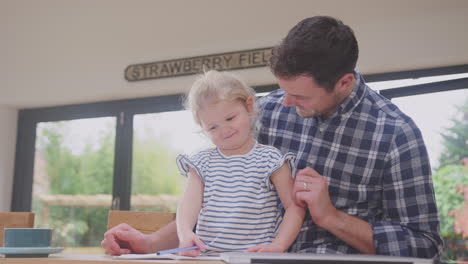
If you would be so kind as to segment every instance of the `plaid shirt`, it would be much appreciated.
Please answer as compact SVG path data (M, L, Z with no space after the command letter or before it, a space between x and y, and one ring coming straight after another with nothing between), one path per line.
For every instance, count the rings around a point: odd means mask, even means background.
M360 75L356 73L356 85L350 95L330 118L324 120L319 117L303 118L297 114L295 108L283 106L284 92L279 89L258 100L260 112L259 142L275 146L283 152L292 152L298 155L295 162L298 170L309 166L326 178L329 184L329 193L332 204L340 210L368 222L372 228L374 244L377 254L431 258L440 253L442 243L439 233L439 221L431 177L431 170L425 145L420 131L413 121L388 100L368 87ZM326 230L318 227L307 213L303 228L290 250L296 252L327 253L360 253Z

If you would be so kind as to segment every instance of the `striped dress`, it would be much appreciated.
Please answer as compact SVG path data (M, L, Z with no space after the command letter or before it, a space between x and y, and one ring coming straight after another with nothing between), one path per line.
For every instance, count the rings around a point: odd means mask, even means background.
M177 164L182 174L186 176L190 167L194 168L198 173L204 185L203 201L197 224L196 232L199 237L207 246L208 252L242 251L259 244L270 243L275 237L278 226L281 221L281 210L279 210L280 201L275 189L269 177L287 161L291 169L294 156L290 153L283 155L276 148L256 143L249 153L242 155L225 156L216 148L200 152L194 156L178 155Z

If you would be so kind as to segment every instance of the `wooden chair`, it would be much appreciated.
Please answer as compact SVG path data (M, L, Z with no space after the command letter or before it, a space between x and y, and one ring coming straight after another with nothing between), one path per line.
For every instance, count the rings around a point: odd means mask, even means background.
M143 233L148 234L154 232L158 230L162 227L175 220L176 213L160 212L155 212L133 211L125 211L111 210L109 213L108 219L107 230L121 223L126 223Z
M0 247L3 247L4 232L4 228L33 228L34 226L34 213L30 212L0 212Z

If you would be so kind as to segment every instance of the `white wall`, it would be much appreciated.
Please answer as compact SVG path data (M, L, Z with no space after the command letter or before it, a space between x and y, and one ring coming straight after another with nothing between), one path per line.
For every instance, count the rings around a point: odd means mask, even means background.
M253 0L231 1L207 0L68 0L0 0L0 105L22 108L92 102L180 93L187 90L193 80L192 76L133 82L127 82L124 78L124 71L127 65L273 46L278 43L292 26L302 19L314 15L330 15L341 19L354 29L360 46L359 70L367 74L455 65L468 63L468 36L466 26L468 22L468 0L398 0L386 1L364 0L345 1L341 0ZM250 85L271 84L275 80L266 67L256 70L243 70L239 71Z
M13 179L14 157L16 142L16 135L17 119L18 115L17 110L9 108L0 107L0 170L0 211L9 211L10 209L12 185Z

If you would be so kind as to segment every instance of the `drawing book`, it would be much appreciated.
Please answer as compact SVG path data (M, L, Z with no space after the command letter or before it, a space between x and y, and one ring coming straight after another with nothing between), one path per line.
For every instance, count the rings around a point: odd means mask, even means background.
M128 260L135 259L150 259L171 260L205 260L210 261L208 260L218 261L222 258L218 255L200 255L196 257L192 257L182 256L174 254L170 254L158 255L154 253L150 253L152 254L124 254L119 256L115 256L112 258L117 259L124 259Z

